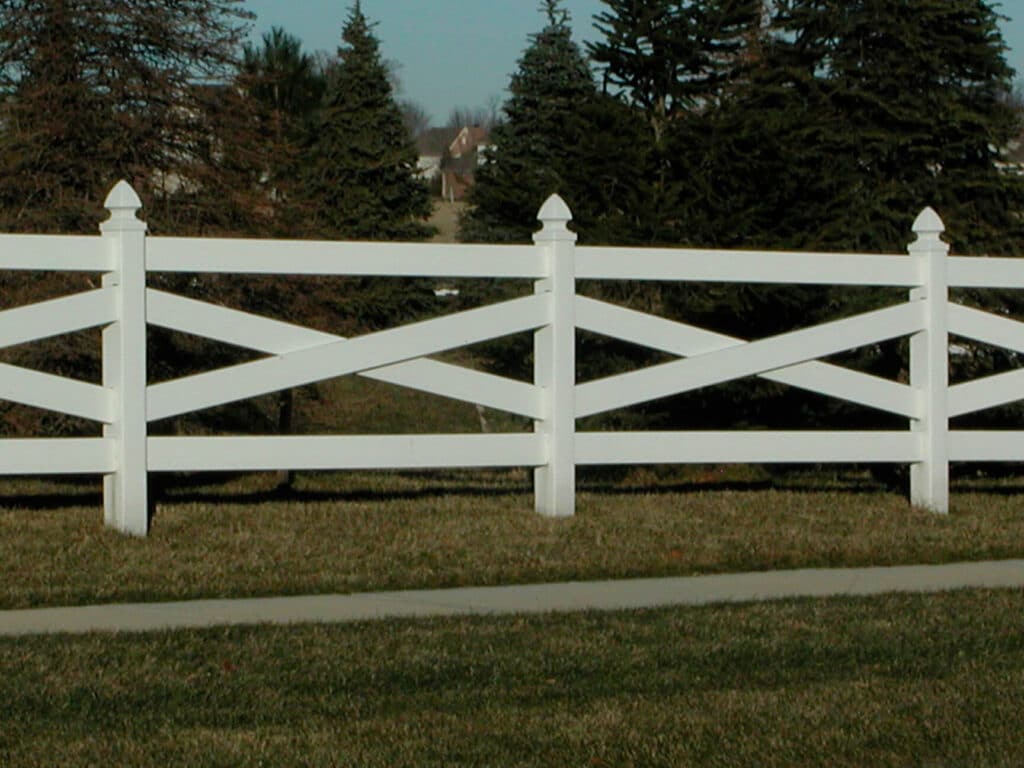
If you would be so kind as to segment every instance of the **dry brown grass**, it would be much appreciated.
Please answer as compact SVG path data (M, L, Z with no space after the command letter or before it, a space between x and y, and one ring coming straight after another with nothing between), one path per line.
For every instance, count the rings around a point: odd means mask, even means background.
M100 602L339 592L689 574L802 567L934 563L1024 556L1024 510L1016 493L957 492L949 517L911 509L902 496L852 487L750 490L694 485L637 490L626 477L586 479L575 519L553 520L534 515L526 472L483 473L300 475L296 493L284 498L274 492L275 476L256 476L205 486L180 486L163 492L149 539L135 540L104 529L96 486L9 485L0 497L0 607L15 607Z
M437 234L432 238L432 242L452 243L456 242L458 227L458 218L465 209L465 204L461 202L450 202L442 200L435 200L434 212L427 223L438 230Z

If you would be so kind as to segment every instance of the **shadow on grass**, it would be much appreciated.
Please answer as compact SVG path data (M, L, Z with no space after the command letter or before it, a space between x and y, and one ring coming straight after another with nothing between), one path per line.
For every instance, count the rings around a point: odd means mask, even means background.
M264 489L247 491L189 490L175 490L159 494L159 503L172 505L181 504L225 503L234 504L258 504L287 502L312 503L386 501L428 499L446 496L463 497L504 497L520 495L531 491L527 486L498 488L493 486L471 485L454 487L438 485L411 489L386 490L366 488L350 489L296 490L285 488Z
M0 492L0 508L9 509L17 509L33 511L52 511L65 509L71 507L95 507L102 508L103 504L102 491L72 491L70 492L42 492L38 493L22 492L11 494Z
M429 500L447 496L454 497L503 498L533 494L530 480L512 481L505 477L500 484L472 478L445 478L408 488L387 488L355 483L346 488L230 487L255 476L243 472L172 476L151 475L150 498L161 505L229 503L234 504L257 505L285 502L308 503L328 503ZM828 493L854 496L906 492L866 475L859 477L833 477L810 474L793 477L782 474L771 478L707 480L656 480L648 484L629 484L620 476L587 475L585 471L578 482L578 492L614 496L651 496L725 492L753 492L776 491L801 494ZM94 478L66 478L54 483L30 481L18 482L13 489L0 487L0 508L48 511L77 507L103 507L101 484ZM999 496L1014 496L1024 492L1022 484L972 479L951 485L952 492ZM415 474L399 474L405 480Z
M312 503L428 500L443 497L505 498L533 494L533 486L530 482L507 483L498 485L469 481L457 485L444 483L423 484L414 488L355 487L342 489L290 489L286 487L232 491L210 487L208 482L203 488L168 487L158 494L162 504L213 504L218 503L257 504L287 502ZM756 480L688 481L665 482L649 485L628 485L611 481L582 480L577 487L578 492L621 497L675 495L724 492L761 492L775 490L804 493L827 492L849 494L869 494L884 492L884 488L871 482L838 484L801 482L796 484L760 479Z

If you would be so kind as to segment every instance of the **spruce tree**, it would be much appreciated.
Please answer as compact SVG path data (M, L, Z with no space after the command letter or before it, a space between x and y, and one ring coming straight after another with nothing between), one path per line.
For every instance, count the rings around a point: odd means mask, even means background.
M615 88L644 112L659 142L671 121L686 113L706 111L727 90L747 61L744 53L756 36L763 9L763 0L644 0L602 0L608 9L596 16L596 27L606 39L589 46L592 57L601 69L606 84Z
M270 209L272 221L271 232L279 236L295 236L301 233L302 205L298 189L303 147L307 140L327 84L324 74L313 56L303 51L301 41L278 26L262 36L261 46L245 45L239 83L253 107L258 127L262 161L259 185L265 193L264 205Z
M417 152L396 100L379 49L379 42L358 1L351 9L342 33L343 44L338 51L338 63L329 74L327 89L305 165L303 184L309 215L308 235L339 239L401 240L425 238L431 232L424 222L432 210L427 187L415 177Z
M540 32L532 36L508 85L511 95L503 108L506 119L492 131L492 148L485 153L486 161L476 174L476 182L469 195L470 209L461 221L460 238L468 241L527 242L537 228L536 215L545 199L554 192L562 195L573 211L577 229L585 232L600 204L583 188L592 184L588 176L594 168L582 165L581 149L593 137L591 120L598 92L584 55L572 40L568 13L560 7L560 0L545 0L543 8L547 23Z
M605 37L588 48L599 69L606 90L634 109L648 126L643 138L645 163L636 173L645 186L632 195L640 204L632 213L635 240L673 244L712 244L720 208L715 162L723 153L717 116L722 104L732 96L756 56L760 39L764 0L602 0L607 9L596 16L596 27Z
M103 198L118 178L130 179L149 206L159 195L172 196L169 183L179 190L209 170L201 167L211 161L210 116L211 84L230 82L236 50L244 36L247 15L238 0L104 0L6 0L0 4L0 206L0 230L92 232L101 216Z
M793 206L820 246L877 250L901 250L914 217L926 205L933 205L950 224L949 235L957 251L1010 252L1019 247L1022 232L1018 213L1024 205L1024 183L999 169L1000 152L1017 133L1018 117L1007 103L1014 73L1005 60L998 16L985 0L856 0L852 2L787 0L778 4L775 23L780 33L773 44L775 61L790 66L773 66L775 110L802 117L804 136L813 131L814 141L795 143L785 135L776 136L794 166L815 167L818 159L830 158L827 167L802 179ZM751 92L751 116L764 113L763 92Z
M249 17L238 0L3 0L0 4L0 232L96 233L106 195L118 179L128 179L142 196L153 232L194 232L208 226L233 228L246 220L235 208L240 202L238 164L247 141L224 139L244 127L243 110L232 104L234 92L222 86L232 79L234 59ZM67 335L3 351L3 361L94 381L99 375L99 352L92 334ZM94 278L76 273L0 273L0 290L8 307L95 287ZM85 428L78 419L2 403L0 418L7 433L74 432Z
M775 200L776 210L763 217L764 231L750 233L753 238L778 241L777 222L785 215L791 227L808 233L808 245L845 250L903 252L912 221L926 204L942 215L954 253L1019 254L1024 237L1020 213L1024 208L1024 179L1000 169L1001 151L1019 132L1019 117L1008 103L1013 72L1006 62L998 15L985 0L905 0L899 3L870 0L815 2L789 0L778 5L773 56L796 66L776 67L773 84L779 127L801 118L805 138L813 132L814 140L794 144L794 134L783 130L765 142L774 154L790 156L801 177L786 184L787 194ZM953 360L955 377L975 377L1020 364L1000 349L976 347L965 342L970 354ZM886 350L864 351L862 365L890 377L908 366L904 352L892 345ZM987 291L975 296L956 291L956 299L1015 316L1024 310L1015 292L1000 295ZM884 299L887 294L875 291L868 295L835 290L831 302L850 313ZM765 115L761 92L751 94L751 114ZM994 413L972 417L979 426Z

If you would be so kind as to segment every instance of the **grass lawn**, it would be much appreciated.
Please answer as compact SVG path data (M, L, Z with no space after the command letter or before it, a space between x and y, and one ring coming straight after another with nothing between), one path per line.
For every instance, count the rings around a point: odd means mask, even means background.
M260 627L140 635L0 639L0 765L6 766L403 766L408 765L599 766L905 766L1016 766L1024 763L1024 591L972 591L933 596L894 596L601 614L386 622L343 626Z
M699 475L688 485L659 487L646 474L585 481L575 519L553 520L534 515L526 472L417 474L299 475L296 493L285 499L275 494L275 475L249 477L210 486L184 486L164 492L149 539L138 540L103 529L98 486L7 485L0 494L0 607L359 591L706 573L816 566L857 566L1024 557L1024 511L1015 493L954 493L952 515L942 516L911 509L902 496L847 484L826 488L796 482L765 490L760 483L706 485Z

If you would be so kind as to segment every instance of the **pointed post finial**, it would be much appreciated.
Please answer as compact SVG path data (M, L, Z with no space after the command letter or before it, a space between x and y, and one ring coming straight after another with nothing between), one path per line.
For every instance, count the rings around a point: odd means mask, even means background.
M926 207L918 216L913 225L913 231L920 237L927 235L933 235L937 236L945 232L945 225L934 209L930 207Z
M932 251L948 255L950 246L940 237L945 231L945 226L942 220L933 208L927 207L919 215L913 225L912 229L916 236L915 241L911 243L908 249L911 254L917 254Z
M576 241L577 235L568 229L568 222L572 220L572 214L568 206L560 196L553 194L545 202L538 213L537 218L542 224L542 230L534 235L535 242L560 240Z
M142 207L142 203L137 193L127 181L121 180L113 188L106 198L104 206L110 213L110 217L100 224L101 232L116 231L145 231L147 227L146 223L137 218L137 213Z

